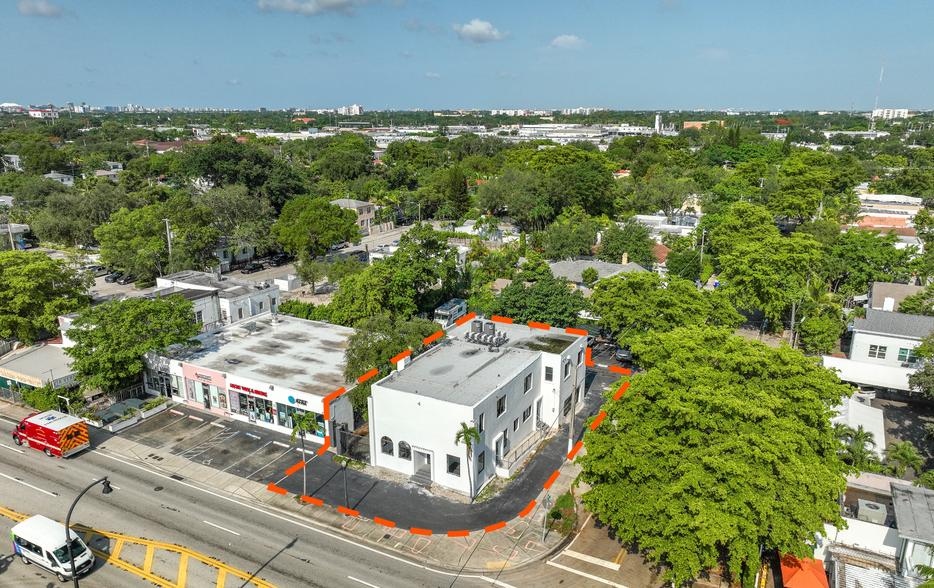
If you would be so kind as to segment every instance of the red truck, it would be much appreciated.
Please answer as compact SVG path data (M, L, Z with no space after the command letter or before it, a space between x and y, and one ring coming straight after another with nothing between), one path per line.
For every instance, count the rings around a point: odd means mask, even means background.
M13 441L18 445L24 445L43 451L49 456L67 457L90 447L89 436L86 423L81 419L56 411L51 410L31 415L22 421L13 432Z

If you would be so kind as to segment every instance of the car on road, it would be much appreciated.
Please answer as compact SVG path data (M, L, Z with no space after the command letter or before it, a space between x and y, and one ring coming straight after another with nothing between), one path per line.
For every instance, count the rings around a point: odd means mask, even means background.
M126 285L135 282L136 278L130 274L125 274L119 278L116 283L120 285Z
M104 281L107 283L114 283L121 279L123 275L123 271L117 270L110 274L105 277Z
M280 253L273 256L270 261L270 265L276 267L282 266L287 264L291 262L295 259L293 255L286 253Z
M260 263L248 263L240 270L242 274L249 274L261 271L266 268Z
M631 362L633 358L631 351L628 346L623 346L616 349L615 356L616 360L622 362Z
M397 239L392 241L392 245L399 245L399 242L401 242Z

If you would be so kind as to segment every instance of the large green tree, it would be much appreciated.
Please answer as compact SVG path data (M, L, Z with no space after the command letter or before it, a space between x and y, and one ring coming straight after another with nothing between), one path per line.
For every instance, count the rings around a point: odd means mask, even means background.
M573 326L579 322L578 312L587 308L588 304L579 290L574 290L566 278L558 278L544 276L527 287L521 282L515 281L504 289L493 305L492 314L511 318L518 322L534 321L560 327Z
M439 330L439 325L426 319L415 318L410 320L404 320L392 317L389 313L381 312L356 323L354 334L350 337L345 354L345 380L352 381L377 367L380 375L355 386L350 393L351 402L358 413L365 413L367 406L366 401L370 394L370 385L396 368L390 361L393 357L407 350L419 350L423 345L423 340Z
M810 235L795 233L788 238L775 236L762 240L747 241L732 248L730 253L721 256L722 270L719 281L726 283L720 287L738 307L749 310L760 309L773 325L780 325L787 311L804 300L807 294L808 281L819 265L821 258L820 246Z
M178 294L167 298L132 298L118 301L112 300L98 306L83 310L74 321L67 335L76 344L66 349L83 391L112 392L138 381L144 368L143 354L162 350L173 344L196 344L191 338L199 333L201 325L194 321L193 304Z
M665 333L652 333L633 347L647 373L630 378L631 385L619 401L605 403L606 416L594 431L585 432L586 455L576 459L583 468L580 479L592 487L582 495L583 502L625 542L637 543L649 559L668 568L662 577L679 587L721 563L749 588L758 569L760 547L809 558L814 535L823 531L825 522L843 527L836 498L845 488L848 468L837 455L843 448L830 423L834 407L851 391L834 374L786 345L776 349L710 327L688 327Z
M332 244L348 241L354 242L359 239L359 230L356 213L352 210L342 209L336 205L332 205L327 198L319 197L302 196L289 201L285 206L279 218L272 227L272 232L286 251L298 255L304 259L312 259L325 253Z
M911 273L910 260L917 250L914 246L899 248L898 236L893 232L883 235L878 231L851 229L840 235L833 245L826 249L822 272L826 280L830 282L833 290L845 295L857 295L867 292L872 282L890 282L907 279Z
M925 289L915 294L905 297L903 301L898 305L898 312L917 315L934 316L934 284L929 284Z
M53 260L47 254L39 252L6 251L0 253L0 338L15 337L31 345L43 331L53 334L58 332L57 316L71 313L88 306L90 301L87 290L94 280L84 273L78 273L64 260Z
M600 324L611 331L620 333L619 342L624 344L650 332L667 332L676 328L697 325L707 325L733 328L742 322L742 317L729 303L721 292L699 291L692 281L670 276L664 279L655 273L643 273L631 272L606 278L598 282L589 300L595 315L600 317Z
M227 250L233 253L245 247L253 247L258 253L273 250L276 239L272 236L271 227L275 220L275 211L267 199L261 196L250 195L246 187L241 185L235 185L225 188L215 188L194 197L194 203L210 208L215 218L214 225L227 246Z
M649 228L633 218L624 220L621 225L614 223L603 233L599 247L598 258L611 263L621 263L623 254L627 254L629 261L636 263L645 267L651 267L655 261L653 250L655 243L650 237L651 233Z

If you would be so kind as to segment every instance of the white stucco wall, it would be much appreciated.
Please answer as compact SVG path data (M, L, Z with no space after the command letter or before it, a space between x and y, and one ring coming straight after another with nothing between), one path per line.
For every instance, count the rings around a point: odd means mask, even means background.
M899 367L903 364L898 359L900 349L913 349L920 345L920 340L912 338L858 332L854 334L849 360ZM869 357L870 345L879 345L887 347L885 359L878 359Z

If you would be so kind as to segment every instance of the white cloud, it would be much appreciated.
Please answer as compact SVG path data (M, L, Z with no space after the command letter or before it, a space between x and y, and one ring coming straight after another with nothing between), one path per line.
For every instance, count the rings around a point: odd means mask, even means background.
M501 71L497 73L497 77L503 79L508 79L517 78L518 74L513 72Z
M62 17L63 11L60 6L49 3L44 0L21 0L17 6L19 13L24 15L57 18Z
M503 41L511 34L507 31L506 33L501 33L489 22L474 18L471 22L463 25L456 24L452 24L452 28L462 40L469 41L478 44L493 41Z
M400 53L401 56L408 58L413 56L413 54L408 51L403 50Z
M574 35L560 35L551 41L548 46L546 46L547 49L568 50L578 50L583 48L587 45L586 41Z
M239 83L240 82L236 79L231 79L227 81L228 86L229 85L238 85Z
M269 12L280 11L284 12L301 14L307 16L312 16L328 12L333 12L345 14L352 14L356 4L356 0L259 0L257 6L262 10Z
M441 78L441 76L439 73L431 72L426 72L425 75L426 78Z

